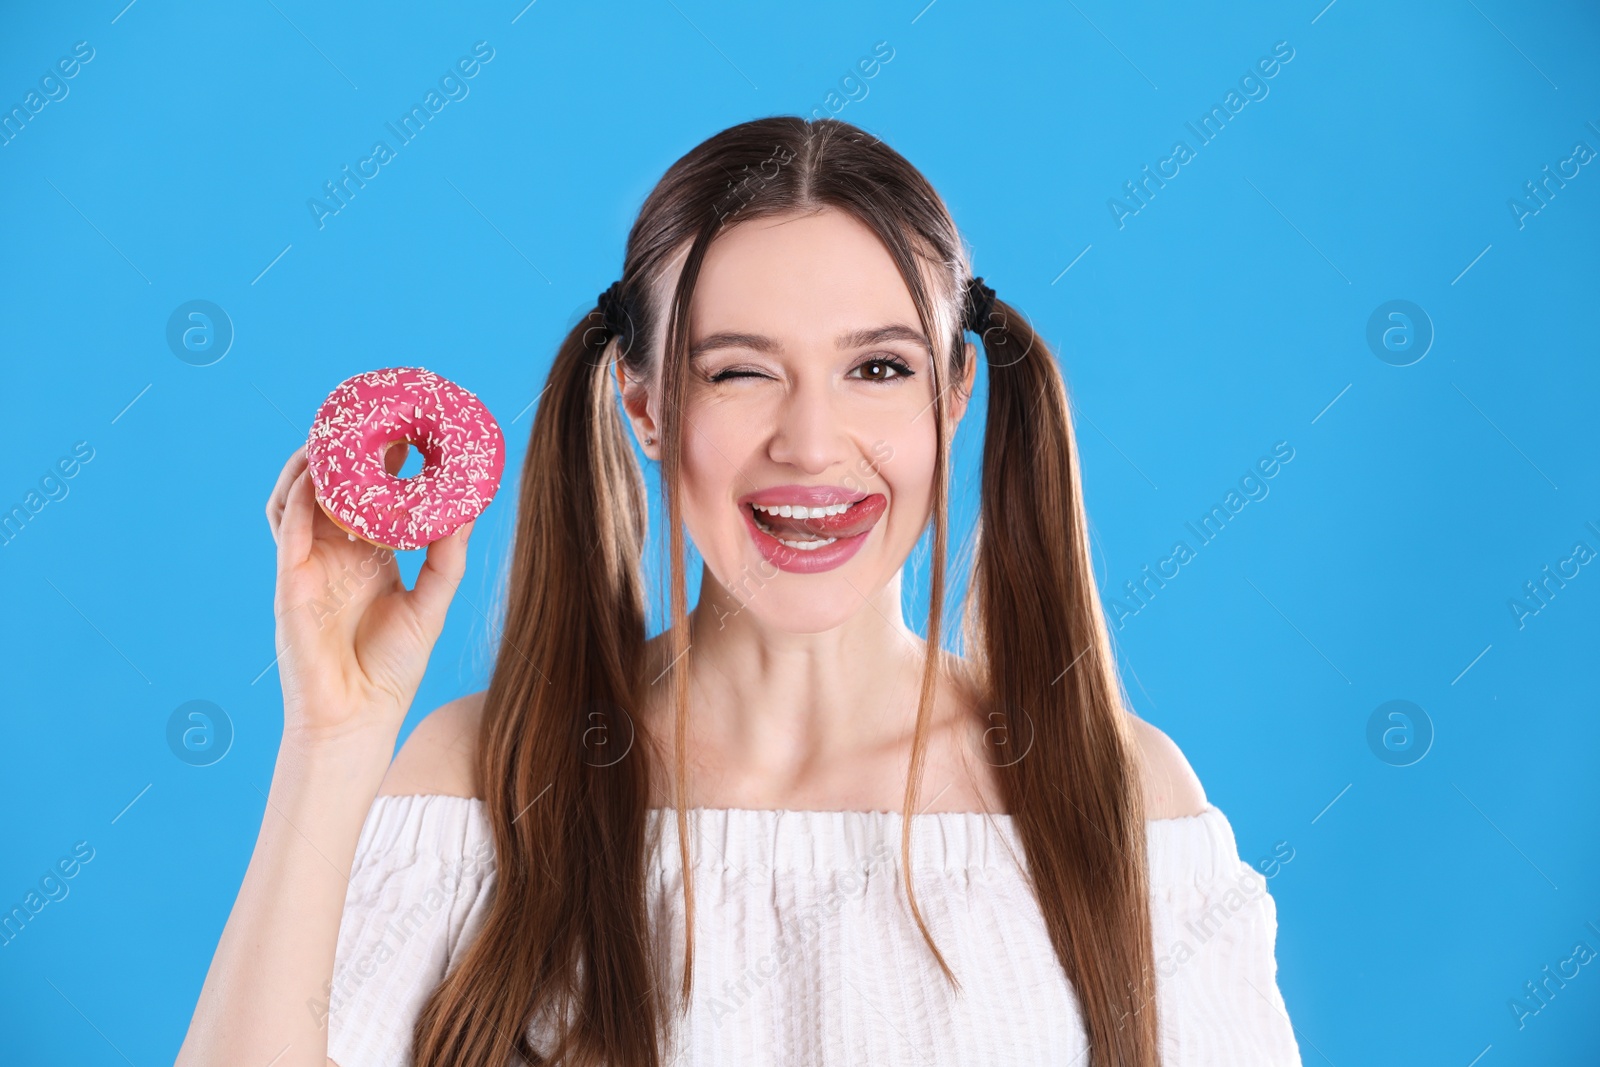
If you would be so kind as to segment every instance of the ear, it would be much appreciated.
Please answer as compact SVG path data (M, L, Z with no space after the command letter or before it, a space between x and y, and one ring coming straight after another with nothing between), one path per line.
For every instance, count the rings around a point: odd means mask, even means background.
M653 461L660 461L661 433L659 422L653 413L653 395L647 384L633 379L626 374L624 361L619 358L613 360L613 374L619 397L643 452Z
M956 389L952 396L952 432L965 414L974 384L978 353L976 345L970 341L964 341L964 372L960 382L956 383Z

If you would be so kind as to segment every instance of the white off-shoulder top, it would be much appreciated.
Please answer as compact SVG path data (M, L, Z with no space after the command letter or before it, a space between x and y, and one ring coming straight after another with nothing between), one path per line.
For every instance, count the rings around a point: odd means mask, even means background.
M1086 1065L1086 1039L1073 994L1047 937L1041 913L1023 876L1023 849L1009 815L930 813L913 816L913 884L924 919L963 988L956 996L928 950L905 902L899 871L901 814L882 812L697 808L690 811L698 933L691 1010L673 1030L676 1067L892 1065ZM480 800L442 795L378 796L361 831L338 938L333 984L323 999L331 1059L341 1067L396 1067L410 1063L411 1029L425 998L458 961L484 921L496 882L492 835ZM1300 1067L1299 1049L1275 978L1276 909L1263 875L1240 860L1230 824L1212 805L1199 814L1147 823L1158 1013L1165 1067ZM675 811L652 808L649 819L662 836L648 885L653 927L675 973L683 956L682 881Z

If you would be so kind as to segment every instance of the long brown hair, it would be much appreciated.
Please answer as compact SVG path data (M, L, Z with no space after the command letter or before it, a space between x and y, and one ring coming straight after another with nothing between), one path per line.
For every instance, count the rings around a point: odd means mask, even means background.
M926 649L904 807L901 856L911 910L938 967L960 988L923 921L910 881L910 837L934 697L946 664L940 651L947 543L951 383L962 382L965 358L960 312L969 260L947 207L926 179L902 156L852 124L781 116L746 122L715 134L673 164L649 195L629 235L619 291L629 326L620 338L599 327L599 308L571 329L556 353L525 456L503 634L483 707L477 764L497 856L498 886L480 933L422 1010L413 1034L417 1067L495 1067L512 1062L657 1067L669 1051L664 1036L692 991L694 910L687 810L688 625L679 483L690 300L707 247L725 227L756 218L832 207L848 212L876 232L904 278L934 352L936 453ZM1159 1061L1142 790L1093 571L1066 385L1054 356L1016 308L998 299L981 331L989 377L980 510L963 638L990 728L983 735L1055 951L1080 1005L1093 1067L1157 1067ZM634 744L620 761L597 756L598 730L625 735L647 689L645 594L640 569L646 530L645 491L610 376L616 359L635 380L646 380L661 351L663 483L670 543L670 620L666 648L675 716L676 809L687 931L680 984L663 981L646 901L652 761L649 744ZM533 1049L527 1027L549 1019L554 1048Z

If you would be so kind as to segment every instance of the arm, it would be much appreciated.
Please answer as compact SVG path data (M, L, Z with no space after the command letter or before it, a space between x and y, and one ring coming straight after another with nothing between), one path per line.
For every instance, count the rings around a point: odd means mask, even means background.
M352 863L363 822L385 776L399 731L464 568L469 526L430 547L414 589L404 589L392 553L345 537L316 505L302 450L287 462L266 511L279 550L275 608L286 725L254 853L207 974L177 1067L254 1063L285 1067L326 1067L328 1034L310 1005L322 1000L332 976L336 943Z
M327 1032L308 1005L326 999L325 984L332 978L334 953L350 868L362 822L383 774L381 746L353 744L345 748L285 743L280 750L254 852L210 967L187 1036L175 1064L184 1067L238 1062L273 1063L273 1067L326 1064Z

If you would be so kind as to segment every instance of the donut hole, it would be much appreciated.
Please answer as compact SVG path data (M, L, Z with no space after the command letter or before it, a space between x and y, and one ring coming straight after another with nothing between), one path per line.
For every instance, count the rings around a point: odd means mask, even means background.
M393 442L386 446L384 464L389 473L403 480L413 477L421 473L425 464L425 457L414 442L402 440Z

